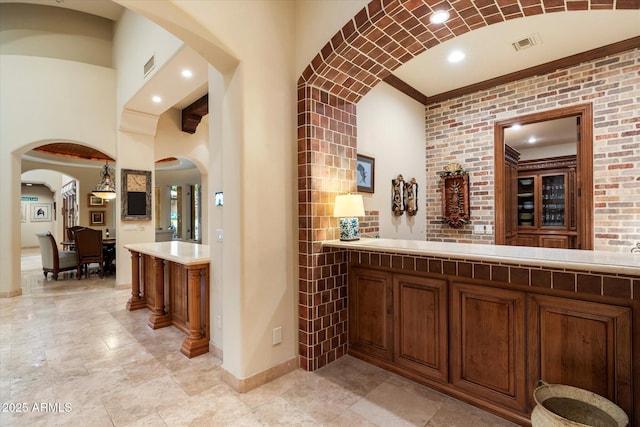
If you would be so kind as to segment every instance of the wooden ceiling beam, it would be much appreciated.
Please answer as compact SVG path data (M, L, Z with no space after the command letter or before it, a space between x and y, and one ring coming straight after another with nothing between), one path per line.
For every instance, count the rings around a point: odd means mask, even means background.
M208 114L208 94L195 101L190 105L186 107L182 110L182 117L181 130L186 133L195 134L197 127L201 121L202 117Z

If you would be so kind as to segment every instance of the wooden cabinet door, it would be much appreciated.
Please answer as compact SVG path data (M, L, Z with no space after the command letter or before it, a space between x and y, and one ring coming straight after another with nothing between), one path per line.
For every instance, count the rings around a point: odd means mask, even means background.
M451 289L451 310L450 323L451 333L450 346L451 352L450 356L451 382L455 387L488 401L523 412L527 410L525 367L525 294L520 292L457 282L453 282Z
M447 282L443 280L405 275L393 275L395 340L394 362L398 365L414 371L427 377L444 382L448 382L447 294Z
M521 246L538 247L539 237L536 235L528 235L519 233L517 237L517 241L519 246Z
M569 385L592 391L616 403L631 417L633 407L631 361L631 308L541 295L528 295L528 338L529 360L528 364L529 390L533 391L539 379L552 383Z
M349 342L350 350L367 354L391 361L393 357L393 294L391 273L359 268L351 268L348 289L349 311Z
M569 235L542 235L539 237L540 247L551 248L558 248L569 249Z

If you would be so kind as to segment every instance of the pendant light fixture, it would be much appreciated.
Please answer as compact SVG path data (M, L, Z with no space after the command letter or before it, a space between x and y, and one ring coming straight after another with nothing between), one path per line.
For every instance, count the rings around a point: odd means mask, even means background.
M93 196L99 197L106 200L110 200L116 198L115 186L115 182L112 177L113 169L109 165L107 160L101 172L101 179L92 192Z

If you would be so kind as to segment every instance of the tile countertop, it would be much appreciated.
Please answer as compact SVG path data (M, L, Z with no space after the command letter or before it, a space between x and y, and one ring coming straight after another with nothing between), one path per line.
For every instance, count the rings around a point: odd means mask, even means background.
M424 255L460 259L499 262L510 264L515 264L609 273L632 275L640 275L640 254L599 251L573 250L515 246L454 243L389 239L363 238L357 241L347 242L336 240L322 242L323 247L414 255Z
M179 241L167 241L169 242L137 243L125 244L124 247L129 250L171 261L184 265L192 265L206 263L210 263L210 254L208 245L204 245Z

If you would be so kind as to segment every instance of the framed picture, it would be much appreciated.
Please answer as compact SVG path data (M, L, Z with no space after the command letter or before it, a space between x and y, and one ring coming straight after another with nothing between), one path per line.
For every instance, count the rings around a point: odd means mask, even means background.
M89 207L98 206L104 206L105 201L101 198L96 196L89 192L88 196L88 200L87 204Z
M151 204L152 194L151 190L152 178L150 171L121 169L121 201L122 206L121 219L127 221L152 220L151 209Z
M50 222L52 219L52 203L31 203L31 222Z
M25 202L21 202L21 223L26 223L27 221L27 203Z
M105 225L105 211L89 211L89 219L90 225L95 226L93 225L98 226Z
M357 191L360 192L374 193L374 184L375 162L374 158L358 154L357 157L356 178L357 182Z

